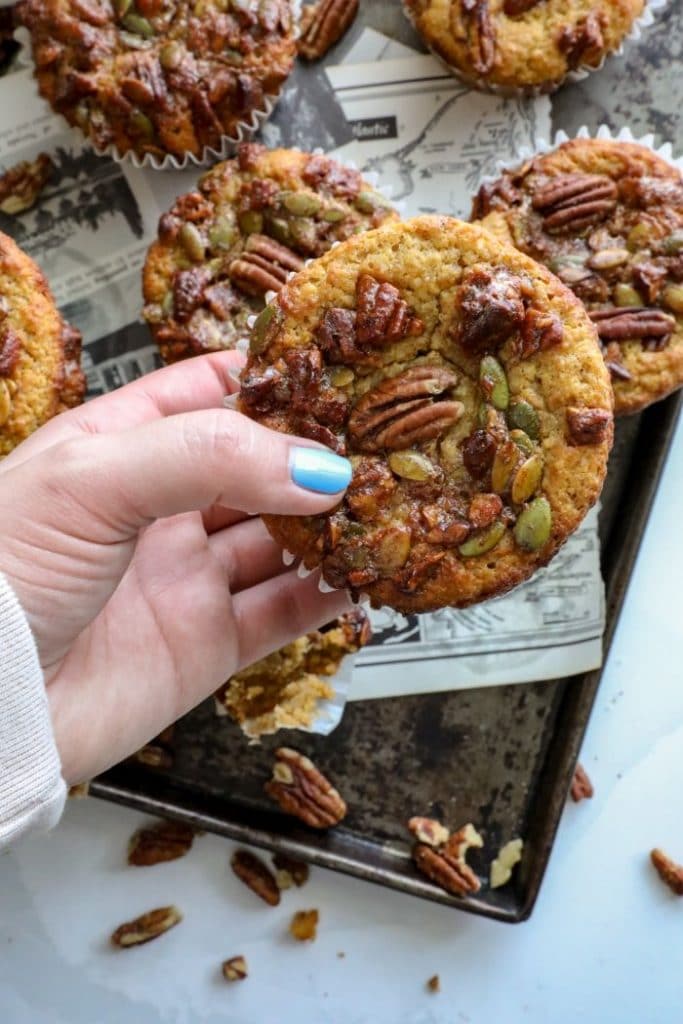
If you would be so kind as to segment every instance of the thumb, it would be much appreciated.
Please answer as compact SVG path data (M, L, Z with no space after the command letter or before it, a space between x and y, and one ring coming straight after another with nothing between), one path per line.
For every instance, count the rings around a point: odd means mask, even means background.
M50 451L57 473L50 490L58 488L66 499L76 500L94 514L105 512L107 525L127 537L154 520L215 505L255 514L315 515L336 505L352 476L351 462L312 442L273 431L234 411L213 408L156 419L119 433L83 436Z

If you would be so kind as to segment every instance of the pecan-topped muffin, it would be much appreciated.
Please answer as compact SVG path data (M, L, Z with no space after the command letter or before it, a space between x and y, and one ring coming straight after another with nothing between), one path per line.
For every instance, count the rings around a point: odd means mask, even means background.
M549 560L600 493L613 433L611 386L593 327L576 296L544 268L479 227L444 217L421 217L354 237L297 273L259 317L252 330L250 358L242 374L241 411L272 428L320 441L351 459L354 474L343 500L330 514L310 517L263 517L274 538L311 568L319 565L327 583L405 612L422 612L449 605L461 607L507 591Z
M247 318L263 309L266 293L280 289L290 272L300 269L308 258L323 254L336 242L397 216L381 194L362 180L360 173L327 157L283 149L269 150L259 144L242 144L236 158L216 165L200 179L197 191L180 197L159 223L159 240L151 246L143 273L144 313L166 363L208 351L232 348L248 335Z
M266 95L275 96L291 70L295 53L291 0L22 0L17 9L19 20L30 30L40 92L59 114L81 129L99 149L113 144L119 152L163 158L168 154L182 159L187 153L202 159L206 147L219 149L224 136L234 137L241 123L251 123L254 113L264 109Z
M613 381L616 414L634 413L683 385L683 177L679 170L642 145L619 141L581 138L568 142L508 173L495 182L481 187L472 212L488 228L550 268L581 298L596 326Z
M491 86L504 91L550 91L558 87L569 72L581 67L597 67L606 54L617 49L644 8L645 0L404 0L404 9L425 41L453 70L476 86L485 88Z
M55 306L45 278L34 262L7 236L0 232L0 457L7 455L13 448L55 414L82 401L85 388L85 379L80 367L81 335L64 322Z
M309 728L318 713L320 701L334 697L334 689L329 680L337 673L344 658L356 652L369 642L371 634L369 621L364 611L358 609L342 616L328 627L308 634L274 652L233 676L215 695L219 713L226 713L239 723L245 735L251 738L273 733L282 728Z

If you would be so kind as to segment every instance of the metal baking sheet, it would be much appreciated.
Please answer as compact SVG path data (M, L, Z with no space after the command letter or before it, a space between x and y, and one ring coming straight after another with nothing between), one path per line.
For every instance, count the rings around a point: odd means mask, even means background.
M92 783L92 794L163 816L175 817L245 843L288 852L324 866L424 898L506 922L520 922L530 915L537 897L601 675L598 671L563 680L359 702L348 705L341 726L328 738L283 731L252 747L234 724L216 718L210 700L185 717L175 729L173 769L161 771L130 763L119 765ZM566 87L553 98L553 125L572 134L585 122L593 131L603 121L616 129L628 123L637 135L655 129L679 151L683 149L683 130L676 116L683 98L683 85L670 77L676 43L683 33L683 9L672 3L638 44L583 83ZM680 394L619 423L603 499L600 528L607 601L606 653L609 647L680 409ZM484 877L498 847L514 835L525 837L524 857L508 886L465 899L452 898L419 875L412 865L405 821L408 811L439 816L453 825L471 821L486 834L485 850L469 855L473 867ZM288 743L308 754L334 781L348 802L350 812L340 827L318 834L276 811L262 789L271 772L274 747ZM337 64L366 24L420 49L395 0L365 0L352 34L328 58Z

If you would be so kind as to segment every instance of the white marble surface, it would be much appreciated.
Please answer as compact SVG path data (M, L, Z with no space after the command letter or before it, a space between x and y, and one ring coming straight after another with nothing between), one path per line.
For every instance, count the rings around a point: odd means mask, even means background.
M4 1024L224 1024L553 1024L676 1024L683 1015L683 905L655 877L648 862L649 847L658 844L683 860L683 647L681 626L683 426L667 466L586 740L583 759L597 787L594 800L567 807L541 896L531 921L519 926L498 925L316 869L306 889L285 894L279 909L263 906L232 877L227 864L231 845L212 836L200 837L188 858L144 871L124 867L126 840L141 816L92 800L71 802L63 823L49 838L33 839L0 858L0 1021ZM183 924L151 945L124 952L109 949L106 939L113 926L145 909L173 900L185 911ZM320 908L319 938L312 947L287 941L287 922L295 908ZM221 959L242 952L251 971L247 981L229 987L218 975ZM441 994L427 994L424 981L435 972L441 976Z

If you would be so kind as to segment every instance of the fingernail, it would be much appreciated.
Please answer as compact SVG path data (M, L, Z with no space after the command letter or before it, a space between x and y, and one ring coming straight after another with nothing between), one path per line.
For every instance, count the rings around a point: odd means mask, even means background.
M306 447L293 447L291 451L290 472L292 481L299 486L308 490L326 494L338 493L347 487L352 477L352 468L350 462L346 459L326 450Z

